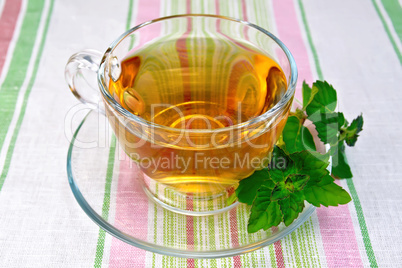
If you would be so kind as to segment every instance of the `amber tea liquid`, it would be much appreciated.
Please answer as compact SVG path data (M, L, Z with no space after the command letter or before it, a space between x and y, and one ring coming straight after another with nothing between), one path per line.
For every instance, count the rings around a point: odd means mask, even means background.
M257 117L270 109L281 99L287 88L286 78L280 67L272 58L246 43L219 38L188 38L165 40L148 45L128 56L121 63L121 74L116 81L110 80L110 94L128 111L153 123L177 129L210 130L233 126ZM287 106L282 116L274 121L271 128L247 142L230 144L230 138L223 135L197 134L169 139L169 135L161 137L157 135L141 143L141 138L133 134L124 126L117 124L113 125L116 134L128 155L137 162L144 173L154 180L174 187L181 192L209 193L218 192L248 176L255 170L259 160L264 161L276 141L284 126L289 108ZM248 135L236 131L233 135ZM139 142L141 146L130 146Z

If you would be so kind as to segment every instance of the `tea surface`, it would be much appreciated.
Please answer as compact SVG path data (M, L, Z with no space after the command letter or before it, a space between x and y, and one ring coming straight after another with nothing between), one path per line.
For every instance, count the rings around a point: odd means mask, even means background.
M121 62L121 76L116 82L111 81L110 88L111 92L123 107L133 113L145 119L161 125L177 128L207 129L224 127L247 121L262 114L272 107L282 96L286 89L286 78L277 63L269 57L242 43L234 43L223 39L201 38L173 39L152 44L138 51Z

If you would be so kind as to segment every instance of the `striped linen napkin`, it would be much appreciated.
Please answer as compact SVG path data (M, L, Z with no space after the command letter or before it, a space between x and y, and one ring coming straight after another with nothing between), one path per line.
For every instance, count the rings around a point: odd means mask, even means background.
M205 0L127 0L123 1L71 0L1 0L0 5L0 201L0 267L301 267L402 267L401 215L398 209L401 203L402 182L399 177L402 172L400 160L402 156L398 108L402 97L402 2L397 0L347 1L278 0L266 1L239 0L231 1ZM204 260L175 258L156 254L135 248L108 235L97 227L83 212L72 195L68 185L65 167L66 151L75 126L83 118L66 118L76 106L77 101L67 89L63 75L64 67L70 55L85 48L93 48L102 51L127 28L157 17L184 13L204 13L225 15L250 21L272 32L287 45L295 58L299 69L298 98L303 80L310 83L316 79L326 79L338 89L341 108L350 119L363 111L365 119L365 130L355 148L347 152L355 176L353 180L343 180L338 183L350 192L353 201L343 206L317 209L308 221L294 232L280 241L254 252L229 258ZM126 205L137 204L141 219L157 219L143 224L143 237L162 236L176 224L163 217L158 207L151 203L137 201L142 192L132 185L123 162L112 166L122 174L116 177L105 175L101 185L105 190L103 199L109 202L103 211L116 223L133 220L127 213ZM220 238L234 246L243 239L244 227L237 223L242 211L231 212L222 230L231 235ZM210 239L207 226L199 226L196 221L186 223L186 233L201 227L205 229L205 236L186 239ZM127 193L111 198L108 189L119 189L116 193ZM117 156L118 152L111 151L111 155Z

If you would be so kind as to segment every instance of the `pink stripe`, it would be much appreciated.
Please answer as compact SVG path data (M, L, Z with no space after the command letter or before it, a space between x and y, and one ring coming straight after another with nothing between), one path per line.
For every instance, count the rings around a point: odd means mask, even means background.
M237 221L237 208L236 208L229 210L229 219L230 233L231 243L233 248L239 247L239 243L238 234L239 231ZM240 256L234 256L233 259L233 267L242 267L241 259ZM227 189L228 196L230 196L234 194L235 188L233 187L229 187L231 188Z
M148 224L147 220L148 216L148 199L143 190L139 181L138 180L142 179L139 171L136 165L132 165L131 161L123 152L119 159L125 159L127 160L121 161L118 181L118 185L116 201L115 226L120 230L129 234L135 234L134 236L139 239L143 240L147 239ZM146 251L137 248L127 244L118 239L113 238L112 243L109 263L110 267L145 267L145 255Z
M180 62L181 68L187 70L189 67L189 57L187 49L187 38L192 30L192 21L189 17L187 20L187 27L186 31L181 38L179 38L176 42L176 48ZM187 102L191 101L191 77L187 75L182 75L184 91L183 94L183 99L186 103ZM189 14L191 13L191 1L187 0L186 7L186 13Z
M363 266L357 242L352 220L350 216L350 212L347 205L342 205L338 207L329 207L327 208L323 207L317 208L317 212L324 248L326 255L327 263L328 267L363 267ZM336 184L340 184L338 180Z
M193 259L187 259L187 267L190 268L194 268L195 266L195 260Z
M143 240L147 240L148 230L148 199L143 190L138 179L139 170L130 166L130 160L120 162L120 172L118 182L118 188L116 200L115 226L121 230L132 234L136 234L136 237ZM110 258L109 263L110 267L145 267L146 251L129 245L113 237L110 253ZM139 0L138 9L135 26L145 21L159 17L159 12L160 2L157 0L153 1ZM128 158L123 155L120 159Z
M187 249L190 250L194 250L194 221L192 216L186 216L186 221ZM186 202L186 210L191 211L193 210L193 202L192 195L188 193L189 197ZM187 259L187 267L189 268L193 268L195 267L195 263L194 259Z
M131 25L133 26L138 25L144 22L155 19L160 17L160 0L154 0L150 1L144 0L139 0L138 7L138 11L136 12L137 16L136 15L135 25Z
M281 242L280 240L274 243L274 248L276 261L277 267L282 268L286 267L285 266L284 263L283 252ZM272 229L273 234L277 233L278 232L278 228L274 226Z
M193 216L186 216L186 223L187 243L187 249L192 250L194 250L194 223ZM193 209L193 203L192 194L189 193L188 195L188 199L186 201L186 210L188 211L192 211Z
M238 234L237 215L237 208L230 210L229 215L230 231L231 239L231 243L233 248L239 247ZM242 267L241 260L240 256L234 256L233 259L233 267L238 268Z
M237 214L237 208L230 210L229 215L230 234L231 238L231 243L233 248L239 247L238 235ZM237 268L242 267L241 258L239 255L233 257L233 267ZM246 1L242 0L242 9L244 20L247 20L247 15L245 2ZM218 16L220 14L219 1L217 0L215 2L215 12ZM229 38L231 38L221 33L220 26L220 21L218 20L216 25L217 27L217 31L223 35ZM229 196L234 193L234 188L230 188L229 190L228 188L228 194ZM245 38L248 39L248 34L246 29L245 27L244 32Z
M351 216L347 205L327 208L318 208L317 213L320 225L321 234L325 251L328 267L362 267L362 262L357 243ZM279 1L273 1L274 11L279 37L288 47L292 53L296 61L298 67L299 73L298 91L296 97L301 98L301 86L303 80L311 84L313 81L313 77L306 47L303 40L293 0L283 0Z
M1 36L0 41L0 73L1 73L5 62L9 45L13 35L18 18L19 13L21 8L21 0L6 0L1 16L0 21Z
M241 1L242 6L243 20L248 21L247 8L246 1L244 0ZM244 27L243 31L244 35L244 38L247 40L249 40L248 31L249 28L248 27Z
M242 6L243 20L248 21L247 9L246 0L242 0L241 2Z
M279 241L275 242L274 244L277 267L282 268L284 268L285 267L284 262L283 253L280 239Z
M311 84L313 81L312 69L310 65L308 54L306 46L302 37L300 26L298 25L297 16L294 5L293 4L293 0L282 0L278 1L273 1L274 14L276 22L279 37L289 49L295 59L298 70L299 76L298 82L297 84L295 97L300 100L302 100L301 88L304 79L307 83Z
M180 59L180 63L182 67L188 67L188 59L187 54L186 39L191 31L192 27L192 23L190 19L187 19L187 28L181 39L177 41L176 48L178 50ZM186 216L186 227L187 249L194 250L194 241L195 243L194 234L194 220L192 216ZM188 193L188 198L186 202L186 210L191 211L193 210L193 198L192 193ZM186 86L184 94L184 99L187 101L191 100L191 88ZM187 268L195 268L195 260L188 258L187 261ZM191 0L186 0L186 13L191 15ZM180 48L181 48L184 53L180 53Z
M237 209L232 209L229 213L230 234L231 238L231 242L233 247L239 247L238 236L237 215ZM234 256L233 259L233 266L237 268L242 266L241 260L240 256ZM215 14L219 15L220 13L219 0L215 0ZM217 31L226 37L230 39L232 39L231 38L222 33L220 27L220 23L219 19L216 23ZM243 0L242 5L244 16L244 20L247 20L247 15L245 11L245 4ZM228 191L229 196L234 193L234 188L229 188ZM244 32L245 36L247 36L247 32Z

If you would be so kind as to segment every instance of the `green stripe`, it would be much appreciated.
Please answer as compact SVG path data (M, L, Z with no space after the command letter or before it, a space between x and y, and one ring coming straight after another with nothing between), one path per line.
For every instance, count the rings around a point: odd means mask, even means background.
M239 18L243 20L245 19L244 16L242 5L242 1L241 3L242 0L238 0L237 2L236 0L236 3L239 15ZM236 17L233 13L232 17ZM246 15L247 17L247 14Z
M269 245L269 253L270 257L271 267L277 267L277 265L274 249L274 244L270 244L272 245Z
M300 10L303 23L307 37L311 52L312 52L316 69L317 74L319 79L322 80L323 80L323 75L321 67L319 61L318 55L312 39L312 36L308 25L302 0L298 0Z
M168 233L173 241L171 247L178 244L183 245L187 244L187 231L186 227L187 221L187 217L168 211L168 213L172 216L171 221L167 226L168 229L170 229ZM193 228L194 250L198 250L202 243L202 236L201 232L197 231L200 227L199 224L200 224L197 217L193 217ZM168 256L169 264L162 267L187 267L187 259L177 258ZM171 6L172 8L171 13L175 14L186 13L185 11L187 8L187 1L181 4L174 0ZM182 27L185 25L176 25L168 36L164 36L163 38L170 38L168 37L178 38L182 36L186 31L186 29ZM186 202L182 202L181 197L174 193L174 191L171 191L170 199L174 200L174 203L179 205L181 209L186 209ZM194 263L195 267L201 267L203 265L199 263L203 260L194 259ZM195 211L199 208L199 204L193 199L193 207ZM171 51L176 54L177 50L176 46L173 46ZM175 79L175 77L166 77L167 82ZM176 63L180 65L179 59ZM184 227L179 229L179 225L180 226ZM190 4L190 10L191 8L191 2Z
M306 223L300 227L299 228L299 232L297 238L298 238L298 242L300 245L300 251L302 258L304 268L305 267L312 267L312 262L310 265L310 261L313 262L313 259L310 259L307 255L312 253L310 239L306 234L307 234L307 230L308 226ZM315 266L313 267L318 267L316 266Z
M267 2L266 1L260 2L262 1L253 1L252 4L252 10L257 24L265 29L270 30L271 26L270 25L269 20L261 20L264 16L260 13L265 10L265 14L272 14L272 12L269 5L267 6ZM269 257L270 261L271 268L272 267L276 268L278 266L277 265L274 248L274 244L272 244L268 246ZM263 267L267 267L267 263L265 261L265 254L262 249L260 252L262 260ZM258 237L261 241L261 238L262 240L261 233L258 233ZM257 40L258 45L263 46L263 44ZM247 226L245 226L243 230L247 230ZM243 216L244 217L248 215Z
M162 225L162 234L161 234L163 241L164 246L165 244L165 238L164 240L165 232L166 212L164 208L162 208L158 205L155 204L154 209L154 243L158 245L158 231L160 231L158 227L158 210L162 210L163 214ZM162 267L166 267L164 255L160 258L162 256L155 253L152 253L152 268L159 268L160 264L159 263L157 264L157 257L159 257L158 259L162 259ZM158 197L159 195L159 183L155 183L155 192ZM165 3L165 10L163 10L163 16L168 16L167 8L166 8L168 0Z
M156 244L157 240L157 231L156 233L157 229L157 207L155 206L157 206L155 203L154 208L154 241ZM152 255L152 267L155 268L156 266L155 257L156 259L156 255L154 252Z
M158 221L157 223L158 218L157 213L158 215L158 206L156 203L154 206L154 241L155 245L157 242L158 233L157 235L158 228L157 227ZM152 255L152 267L155 268L156 266L156 255L154 252ZM155 189L155 193L158 193L158 184L156 184Z
M104 196L102 210L102 219L108 220L110 204L110 197L112 181L114 168L116 145L116 139L115 135L112 135L109 152L108 161L108 165L106 173L106 180L104 192ZM98 238L96 251L96 255L94 263L94 267L101 267L103 258L106 234L104 230L100 227Z
M310 216L309 224L311 227L312 235L313 239L313 243L315 250L315 251L314 255L317 256L318 266L319 267L321 268L320 255L318 251L318 245L317 247L318 243L316 241L316 236L314 230L314 226L311 218Z
M230 247L230 213L224 213L223 215L222 224L222 228L219 230L223 230L222 232L224 233L223 240L224 241L223 245ZM228 2L224 1L219 1L220 13L222 15L232 16L231 15L228 6L230 4L229 0ZM224 258L222 264L225 267L233 267L233 257L229 257L231 258ZM218 73L217 77L228 77L225 75L220 76ZM232 62L230 60L225 58L225 61L230 62ZM221 88L228 88L225 86ZM229 71L229 67L227 71Z
M314 263L314 267L321 267L320 260L320 256L318 252L317 244L314 229L314 225L313 227L311 216L309 219L305 224L307 225L306 229L307 235L307 237L311 239L311 238L314 240L309 240L309 244L310 254L311 254L318 257L317 258L313 258ZM311 248L311 245L315 246L313 247L315 248ZM318 264L316 262L317 260ZM310 232L311 229L311 234Z
M356 211L358 218L360 229L363 236L363 240L368 258L372 267L378 267L376 260L372 247L371 242L367 229L363 212L358 195L353 182L352 179L347 179L347 184L349 188ZM313 44L311 34L307 24L306 17L302 1L298 0L301 14L303 19L303 23L309 42L310 48L313 54L314 54L315 62L319 79L324 79L322 74L320 65L316 50ZM379 12L378 8L373 0L373 2L376 8L377 12ZM379 13L382 20L383 19Z
M237 218L236 218L238 225L238 230L243 230L240 232L238 232L238 239L240 246L245 245L249 243L249 235L247 232L243 232L248 229L243 219L248 218L245 206L239 206L236 208L236 212ZM246 267L251 265L251 267L256 267L256 252L254 251L248 254L244 254L240 256L241 265ZM239 18L244 20L244 11L242 7L242 3L241 0L232 3L232 5L237 5L231 10L238 10ZM229 16L233 17L237 17L234 12L232 14L230 9L227 10ZM245 32L241 32L242 38L245 38L244 33Z
M167 244L167 239L169 235L168 230L169 232L170 227L168 224L168 210L164 209L163 210L163 245L166 246ZM168 267L166 263L168 260L166 259L170 257L169 256L163 255L162 258L162 267ZM168 198L167 194L169 193L165 188L163 195L164 197L165 195Z
M215 225L214 216L209 216L208 219L208 224L209 240L209 244L211 247L211 251L215 251L216 250L215 233ZM216 259L211 259L209 265L210 263L210 267L215 268L217 267L217 264ZM212 198L209 202L208 200L208 205L211 207L213 207L213 201Z
M223 220L222 223L224 224L222 229L224 234L225 234L224 238L225 244L223 244L230 248L230 223L229 213L225 213L223 216ZM224 261L226 267L230 267L233 266L233 259L232 257L230 258L225 258Z
M398 11L398 8L394 7L395 3L391 2L394 0L386 0L388 1L383 1L385 9L387 10L388 14L390 17L396 31L400 39L401 39L402 33L402 18L400 17L402 12ZM402 54L400 50L398 48L394 39L391 34L390 30L375 0L372 0L372 2L385 30L398 57L401 64L402 64ZM399 10L401 9L398 2L396 1L395 1L398 6L399 6ZM390 9L392 12L388 11ZM398 25L398 27L395 26Z
M258 263L256 264L262 264L262 267L267 267L266 260L266 258L265 253L263 249L260 249L256 251L258 254ZM261 233L259 233L258 232L257 237L260 242L262 240L262 236ZM272 244L266 248L269 249L269 248ZM273 266L276 267L276 266L277 265Z
M133 7L133 0L129 0L128 13L126 23L126 28L127 30L131 28L132 13ZM134 44L134 37L132 34L130 37L130 42L129 47L132 48Z
M292 253L291 246L291 238L289 234L287 237L286 235L283 239L279 240L278 247L280 247L282 248L283 258L284 263L294 263L294 254ZM280 260L277 260L277 266L279 261ZM276 248L276 245L275 246Z
M33 52L34 45L37 38L38 30L44 7L44 0L39 1L29 1L19 36L6 77L0 89L0 111L1 115L0 120L0 150L1 150L13 116L19 92L24 81L27 75L27 71Z
M177 238L180 241L186 241L187 236L186 228L183 229L184 233L179 231L178 226L181 225L185 227L187 222L185 221L179 224L179 220L182 216L174 213L163 208L164 219L163 220L163 237L164 245L172 246L176 244L182 244L182 242L177 242ZM162 256L162 267L177 267L179 262L183 261L180 259L168 256ZM165 190L165 194L167 198L173 200L174 203L178 203L177 199L178 197L173 194L173 191L169 190ZM171 33L168 35L165 34L162 38L168 39L171 35L180 34L178 28L175 29L172 29ZM167 83L167 81L171 81L172 79L164 75L157 78L163 83ZM173 11L176 8L178 8L177 3L171 3L172 13L178 13ZM162 61L158 62L160 65L159 69L163 69L163 64L168 61L161 59ZM176 47L169 47L172 51L176 52ZM167 10L165 15L170 15ZM153 59L156 63L158 59ZM183 264L181 262L181 267ZM184 206L187 204L183 204ZM175 264L172 263L175 262Z
M401 42L402 42L402 9L401 5L398 0L382 0L382 3L387 13L390 18L394 28Z
M358 218L359 224L363 238L364 243L366 251L371 267L378 267L375 256L372 246L364 216L363 210L352 179L346 179L346 180L350 193L352 197Z
M130 29L131 25L132 15L133 4L133 0L129 0L128 13L126 23L126 30Z
M193 226L194 246L194 250L201 250L201 249L204 245L203 246L202 235L202 228L201 223L203 220L203 218L200 219L200 217L193 217ZM195 268L197 268L202 267L202 262L203 260L198 259L194 259ZM199 203L195 200L193 200L193 206L194 210L199 210L201 207Z
M169 219L167 226L168 226L168 238L169 236L168 243L169 241L168 246L170 247L174 247L177 243L177 237L180 237L180 234L176 235L177 229L178 231L177 224L178 220L177 220L180 216L170 211L168 211ZM169 199L173 200L176 205L178 201L178 197L174 195L174 191L169 191ZM178 266L172 263L178 259L176 258L169 257L169 261L170 265L169 267L175 267Z
M107 167L105 186L103 203L102 212L102 218L106 220L108 219L109 212L110 206L110 199L111 187L113 176L114 165L115 159L116 143L116 139L115 135L112 135L108 159L108 169ZM94 262L94 267L101 267L104 253L106 233L102 228L99 228L98 240L97 241L96 254ZM132 18L132 14L133 0L129 0L129 7L127 19L126 24L126 29L128 29Z
M291 233L291 237L293 252L293 256L295 257L295 261L296 267L302 267L300 258L299 247L297 241L297 237L296 232L299 236L300 235L298 231L295 231Z
M215 225L215 216L208 216L207 220L208 236L208 244L210 247L211 251L215 251L216 250ZM212 260L208 260L208 267L214 268L218 267L216 259L210 259ZM208 2L208 9L206 13L212 13L210 14L216 13L211 8L210 2ZM207 202L207 206L212 207L214 207L214 203L213 199L211 199ZM201 1L202 9L202 13L205 13L204 6L204 0Z
M242 231L238 233L238 238L240 246L241 245L245 245L248 241L247 233L244 231L247 230L247 229L244 219L248 217L248 215L245 215L245 210L244 205L240 205L235 208L233 208L237 210L237 215L238 229ZM241 261L243 265L249 264L248 259L248 255L250 254L243 254L245 255L241 255Z
M212 251L216 249L215 240L214 216L209 216L206 218L194 217L194 223L195 245L200 245L194 248L200 250L208 245ZM194 51L188 58L190 66L197 65L191 63L196 63L200 60L195 56L203 53L202 49L205 49L205 42L208 43L207 47L214 47L214 42L208 39L203 41L203 43L193 42L193 46L187 42L188 45L192 47ZM207 260L203 259L195 259L195 267L217 267L216 259ZM196 1L191 1L191 10L196 13L199 13L198 7ZM201 208L205 209L205 205L202 201L200 202L194 201L193 205L195 209L196 208ZM202 0L199 2L201 13L205 13L204 0ZM201 25L203 34L207 37L209 36L205 29L203 24ZM212 199L207 202L206 206L213 207L214 203ZM208 231L208 239L203 239L203 234ZM196 34L193 30L189 35L191 36ZM199 62L198 66L202 66L200 64L208 64L204 62ZM209 57L208 61L212 61L213 57ZM196 94L197 92L192 91L192 94ZM201 76L205 74L200 73Z
M170 232L173 227L171 223L170 213L172 213L166 209L164 209L163 212L163 245L166 246L170 245L169 240L171 236ZM170 267L172 266L168 264L170 262L169 261L172 257L164 255L162 257L162 267ZM170 195L170 191L166 187L163 192L163 196L166 196L167 200L168 199L170 198L169 193Z
M20 88L25 78L28 65L28 59L32 53L32 51L35 41L35 36L37 32L39 23L44 5L44 1L30 1L28 5L26 17L25 16L21 31L8 72L0 93L0 110L2 114L0 118L0 150L1 150L7 130L12 118L19 90L15 90L15 88ZM35 61L32 75L29 81L27 89L25 93L19 117L11 139L10 145L8 149L3 170L0 176L0 191L1 191L9 169L15 145L22 122L24 117L29 96L36 78L40 60L42 55L48 30L50 18L52 13L54 0L52 0L48 11L37 57ZM4 107L7 109L4 111Z
M196 52L202 53L200 50L199 43L196 41L191 39L197 34L192 25L192 29L188 32L188 36L186 39L186 44L187 56L188 64L190 68L193 66L197 66L197 61L199 54ZM204 246L203 243L202 227L201 224L203 217L193 217L193 230L194 246L194 250L200 250ZM202 208L202 202L197 202L199 201L193 199L193 210L198 211ZM204 266L202 264L203 260L194 259L194 267L197 268ZM196 2L191 0L190 5L190 11L197 10ZM196 92L190 87L191 97L196 99ZM191 75L190 78L190 86L194 79ZM203 75L200 72L199 75ZM202 50L202 44L201 47Z

